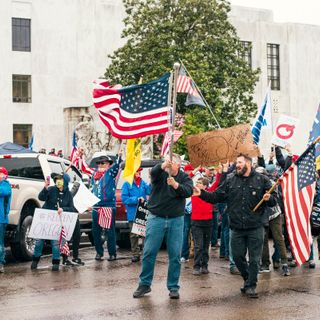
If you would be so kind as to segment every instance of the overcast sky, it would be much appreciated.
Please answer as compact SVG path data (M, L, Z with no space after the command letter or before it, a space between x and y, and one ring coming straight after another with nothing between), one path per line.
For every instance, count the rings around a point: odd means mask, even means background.
M274 16L274 20L277 22L293 22L320 25L320 0L228 0L233 5L239 5L249 7L269 9L273 10Z

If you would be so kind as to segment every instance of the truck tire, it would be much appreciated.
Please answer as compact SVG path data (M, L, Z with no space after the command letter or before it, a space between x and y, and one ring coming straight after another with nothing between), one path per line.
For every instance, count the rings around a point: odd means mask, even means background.
M25 217L20 226L19 238L18 241L11 244L11 250L13 255L17 260L21 260L30 261L32 258L33 253L34 249L35 241L34 239L28 237L28 236L32 222L33 217L30 215Z

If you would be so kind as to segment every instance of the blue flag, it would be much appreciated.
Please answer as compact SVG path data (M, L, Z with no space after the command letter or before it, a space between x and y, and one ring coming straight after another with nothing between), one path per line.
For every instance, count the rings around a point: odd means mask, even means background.
M187 98L185 104L187 106L192 105L196 105L204 107L206 106L202 98L198 92L198 91L193 81L191 81L191 82L193 89L192 94L188 93Z
M34 136L32 135L31 139L29 143L28 149L32 151L33 149Z
M312 128L312 129L310 132L308 144L310 144L315 140L316 140L319 135L320 137L320 105L319 105L314 122ZM316 158L320 156L320 143L317 143L315 148L315 152Z
M255 121L252 127L251 132L252 130L253 139L255 144L258 145L260 141L260 136L263 125L264 126L271 131L272 126L271 119L271 93L270 86L267 91L266 95L255 119Z

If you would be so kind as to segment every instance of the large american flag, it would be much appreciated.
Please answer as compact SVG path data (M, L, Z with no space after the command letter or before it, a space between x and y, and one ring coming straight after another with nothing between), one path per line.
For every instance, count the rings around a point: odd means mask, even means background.
M114 86L110 86L106 81L94 84L93 97L94 105L98 112L100 118L114 137L125 139L129 139L141 137L154 134L167 132L169 128L168 115L169 109L168 105L169 83L170 75L169 73L158 79L145 84L128 86L123 88L119 85Z
M315 147L313 143L307 149L299 158L283 175L280 179L280 183L283 191L283 197L285 209L285 214L288 233L292 250L298 265L302 264L308 260L310 255L310 248L312 241L310 221L310 217L315 191L316 178L315 171Z
M171 143L171 132L166 132L162 145L161 151L161 155L162 157L166 156L169 152L170 147ZM173 137L173 141L175 142L182 136L183 132L178 130L174 130Z
M67 237L66 239L66 234L64 226L63 227L62 225L60 234L59 243L60 253L65 255L68 256L70 255L70 250L68 244Z
M72 148L71 152L70 159L73 165L83 172L83 173L87 174L91 176L93 174L94 170L91 168L89 166L86 162L84 156L80 157L78 153L77 141L76 140L76 134L74 130L72 140Z
M101 227L106 229L110 229L112 220L112 207L101 207L97 209L98 213L98 223Z

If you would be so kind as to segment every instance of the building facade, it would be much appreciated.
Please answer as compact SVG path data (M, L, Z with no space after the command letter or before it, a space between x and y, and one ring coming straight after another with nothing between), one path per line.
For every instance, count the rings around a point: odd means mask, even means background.
M71 142L72 130L85 112L90 112L92 85L93 80L102 76L109 61L107 56L124 43L120 37L125 13L121 0L2 0L0 14L0 71L0 93L2 117L2 124L0 128L0 142L11 141L27 146L33 134L35 151L41 148L51 149L53 147L69 152ZM261 69L261 75L256 87L254 99L259 105L264 97L269 79L272 85L273 122L281 113L300 118L299 137L294 143L295 151L300 152L304 149L319 101L320 91L320 57L318 53L320 49L320 26L296 24L274 23L271 11L240 7L233 7L229 18L236 28L240 38L248 49L246 58L252 67ZM93 122L99 132L104 130L98 120Z

